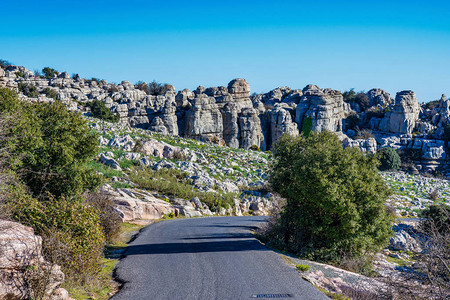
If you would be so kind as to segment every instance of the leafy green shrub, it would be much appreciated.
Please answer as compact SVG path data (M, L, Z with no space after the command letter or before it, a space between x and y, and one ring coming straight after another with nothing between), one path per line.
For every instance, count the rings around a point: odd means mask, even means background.
M36 98L39 97L39 93L36 86L22 82L21 81L18 85L18 87L19 91L23 93L25 95L32 98Z
M45 78L50 79L59 72L54 69L49 67L46 67L42 69L42 72Z
M298 271L307 272L310 268L310 266L305 264L298 264L297 263L296 268Z
M87 104L91 109L91 112L94 117L107 121L111 122L116 123L120 120L120 115L116 113L116 114L112 113L110 109L106 107L105 103L99 100L95 100Z
M10 187L9 192L13 195L14 199L10 204L13 214L13 219L34 229L36 234L43 236L43 248L44 254L48 260L61 266L64 273L71 279L77 281L83 281L86 277L95 275L101 267L101 261L104 237L99 221L99 217L96 208L86 205L82 201L70 200L63 198L56 199L50 196L46 201L39 201L27 194L22 186Z
M93 189L100 184L100 177L92 170L87 167L87 163L97 154L98 144L97 135L90 130L86 121L80 114L68 111L62 103L56 101L52 104L40 103L28 103L19 100L16 94L6 89L0 89L0 115L9 116L16 119L17 123L8 130L8 140L4 142L11 152L11 167L19 174L21 178L35 196L44 195L48 192L56 196L80 194L86 189Z
M52 98L56 100L57 100L58 96L58 95L57 91L56 91L52 89L47 87L43 91L46 96L50 98Z
M306 117L303 119L302 128L302 132L305 137L308 137L311 132L312 132L313 122L312 118L310 117Z
M377 170L378 161L375 157L366 155L354 148L343 148L337 136L330 132L313 133L307 138L302 136L294 137L284 135L274 149L275 160L270 175L270 182L275 191L287 199L287 203L277 223L267 237L276 246L308 258L332 261L338 261L342 252L353 256L358 256L368 251L376 251L386 243L391 233L391 218L384 205L390 191Z
M379 169L383 171L394 171L400 169L402 163L399 155L395 149L389 147L385 147L377 151L377 156L380 161L381 165L380 163Z

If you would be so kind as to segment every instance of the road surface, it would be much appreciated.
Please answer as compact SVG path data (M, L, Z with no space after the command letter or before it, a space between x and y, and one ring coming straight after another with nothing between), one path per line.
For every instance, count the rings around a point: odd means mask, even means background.
M302 279L297 270L287 265L279 255L263 246L253 237L251 230L265 221L266 217L210 217L204 218L181 219L158 222L147 227L141 233L128 247L124 257L119 263L116 270L117 277L124 282L123 288L111 299L117 300L122 299L186 300L191 299L207 300L246 299L329 299L310 284Z

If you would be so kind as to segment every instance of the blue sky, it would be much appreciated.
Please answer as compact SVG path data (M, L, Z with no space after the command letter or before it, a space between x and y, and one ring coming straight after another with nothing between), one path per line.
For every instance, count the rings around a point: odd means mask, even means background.
M361 1L159 1L27 1L0 0L2 23L0 27L0 57L33 70L49 66L61 71L105 79L111 82L126 80L131 82L156 80L173 84L177 89L224 85L234 78L246 78L254 92L265 92L279 86L301 88L310 83L341 90L351 89L366 90L375 87L383 88L393 95L400 90L410 89L415 91L420 101L438 99L442 93L450 94L450 3L446 1Z

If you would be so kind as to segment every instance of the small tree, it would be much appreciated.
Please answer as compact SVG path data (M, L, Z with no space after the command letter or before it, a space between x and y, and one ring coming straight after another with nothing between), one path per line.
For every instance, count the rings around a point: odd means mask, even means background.
M344 149L337 136L329 132L316 133L312 132L307 139L302 135L295 138L287 135L283 136L276 145L274 151L275 160L270 175L270 183L274 189L287 199L287 204L271 234L273 241L281 247L306 257L324 260L338 260L343 253L348 256L357 256L367 251L377 250L386 243L391 232L391 218L384 204L390 192L377 169L378 162L376 157L365 155L355 148Z
M56 74L57 74L57 71L55 69L48 67L46 67L42 69L42 73L43 73L45 78L50 79Z
M378 160L379 158L381 165L380 163L379 169L383 171L394 171L400 169L402 163L399 155L395 149L388 147L384 147L386 148L382 148L377 152Z
M105 103L99 100L95 100L88 104L88 105L91 109L92 116L93 116L100 119L111 122L116 123L120 120L120 115L116 113L116 114L112 113L110 109L106 107Z
M7 133L8 138L4 143L11 153L11 166L20 176L35 196L44 195L48 192L56 196L65 195L69 196L83 192L87 188L91 189L100 184L100 177L92 170L87 167L87 163L97 154L98 144L97 135L93 133L87 125L87 121L78 113L68 111L61 102L56 101L52 104L36 103L32 104L19 100L16 94L8 89L0 89L0 115L7 116L20 116Z

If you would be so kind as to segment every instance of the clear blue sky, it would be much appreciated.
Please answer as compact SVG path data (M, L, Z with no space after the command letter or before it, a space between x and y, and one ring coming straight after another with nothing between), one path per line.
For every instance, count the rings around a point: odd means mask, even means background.
M247 79L253 92L265 92L278 86L301 88L310 83L341 90L351 89L366 90L375 87L383 88L394 96L397 91L408 89L415 90L421 102L439 98L442 93L450 94L450 2L445 0L412 1L393 0L387 1L252 1L114 1L76 1L0 0L1 19L0 32L0 57L33 70L48 66L71 73L78 73L84 77L97 77L112 82L127 80L131 82L156 80L173 84L178 89L225 85L233 78L242 77Z

